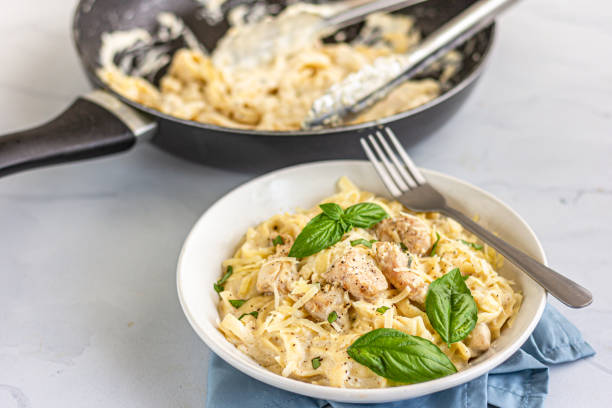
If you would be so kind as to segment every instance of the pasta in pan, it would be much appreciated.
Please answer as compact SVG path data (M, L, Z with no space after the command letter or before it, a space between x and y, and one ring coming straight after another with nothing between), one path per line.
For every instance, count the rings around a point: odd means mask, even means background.
M389 216L372 228L352 228L335 244L312 255L301 258L287 256L289 249L305 226L322 211L318 208L276 215L248 230L235 255L223 262L223 269L230 271L217 289L219 293L220 330L229 341L264 367L280 375L311 383L336 387L361 388L377 388L391 386L395 383L379 375L349 357L346 349L365 333L381 328L395 329L407 334L429 340L444 353L458 370L466 367L471 359L486 351L506 326L510 326L521 304L522 296L511 287L511 283L495 271L501 264L501 257L490 248L476 243L475 238L454 221L436 213L413 214L399 204L360 190L347 179L343 178L338 181L339 192L323 201L347 208L358 203L377 203ZM469 335L462 340L447 345L432 326L424 307L425 296L431 283L454 268L458 268L477 306L477 323ZM401 265L401 259L410 261Z
M359 37L349 43L324 43L319 39L289 52L280 54L267 63L247 68L230 67L221 63L223 59L200 48L183 48L174 54L168 71L157 87L143 77L128 74L111 61L103 61L104 65L98 72L99 77L114 90L129 99L178 118L234 128L278 131L299 130L313 102L332 86L378 57L406 52L420 41L420 35L411 16L375 14L369 16ZM452 76L461 63L461 54L452 52L443 59L438 80L428 78L408 81L393 91L384 99L352 122L357 123L378 119L417 107L430 101L440 94L446 81ZM305 4L299 3L287 8L287 12Z

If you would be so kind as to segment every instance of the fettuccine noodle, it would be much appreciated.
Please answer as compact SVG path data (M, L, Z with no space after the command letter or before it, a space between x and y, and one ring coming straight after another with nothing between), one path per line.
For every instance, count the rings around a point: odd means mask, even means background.
M338 387L361 388L378 388L392 385L387 380L349 358L345 349L361 335L377 328L391 328L430 340L444 352L459 370L465 368L471 359L486 351L506 326L510 326L521 304L522 295L513 290L509 281L496 272L502 261L501 257L485 244L479 251L465 242L475 243L476 239L454 221L436 213L410 213L400 204L360 190L347 179L343 178L338 182L339 192L321 201L338 203L343 209L360 202L373 202L382 206L393 220L405 218L425 227L419 232L429 245L440 235L435 254L430 256L430 247L422 255L412 254L407 272L426 289L427 285L454 268L459 268L478 306L478 322L473 332L466 338L448 347L432 327L424 310L423 299L414 296L410 289L398 290L391 285L373 297L359 299L343 290L337 308L338 320L330 324L325 317L316 319L316 314L310 306L319 292L330 288L324 277L335 262L350 252L361 254L382 269L382 265L375 249L360 245L352 246L350 242L358 239L373 240L385 238L381 229L352 229L336 244L304 259L290 258L281 246L272 242L280 235L287 246L320 210L318 206L309 210L275 215L258 225L249 229L234 256L223 262L223 271L231 265L233 273L224 286L218 308L221 320L219 328L229 341L264 367L280 375L311 383ZM261 292L262 275L274 270L274 278L266 292ZM236 308L229 303L229 299L247 299L246 303ZM313 368L313 358L319 358L322 367ZM389 309L380 312L382 305ZM257 312L256 317L246 313ZM386 231L392 235L397 231Z

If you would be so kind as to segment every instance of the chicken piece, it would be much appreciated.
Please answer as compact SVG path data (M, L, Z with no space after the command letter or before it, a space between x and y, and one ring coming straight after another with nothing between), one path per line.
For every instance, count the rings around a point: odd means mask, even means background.
M298 274L297 265L293 262L280 259L269 259L274 257L273 255L263 264L258 274L256 285L257 291L262 293L273 292L275 283L276 283L280 293L290 293L292 284L298 279Z
M380 292L388 288L388 284L384 276L371 257L353 248L335 261L324 275L323 278L332 283L336 283L346 290L353 296L358 299L370 298L374 297Z
M288 256L290 250L294 242L294 241L293 237L287 234L279 234L272 238L272 241L278 237L280 236L283 242L282 244L278 244L274 246L276 246L276 250L275 255L278 257L284 257Z
M298 272L296 263L291 260L283 259L286 258L293 243L293 239L290 235L281 235L284 243L276 245L276 250L275 254L271 255L262 266L258 274L256 285L257 291L262 293L273 292L275 283L276 282L279 292L284 293L290 292L292 284L298 279Z
M427 284L419 275L409 270L410 257L400 246L394 243L380 241L373 244L373 248L376 260L382 272L395 288L402 290L409 288L410 290L409 299L419 303L424 303L427 291Z
M304 304L304 309L315 319L319 321L326 321L331 313L335 311L337 315L336 321L341 327L345 327L349 324L348 313L348 309L350 305L345 298L345 291L337 286L325 285L314 297Z
M387 218L378 223L375 228L375 233L380 241L399 242L403 243L409 252L418 255L423 255L429 252L432 244L430 229L424 221L415 216L407 214L403 214L394 218Z
M470 349L477 352L476 355L489 349L491 345L491 333L489 328L486 323L480 323L477 324L471 333L467 344Z

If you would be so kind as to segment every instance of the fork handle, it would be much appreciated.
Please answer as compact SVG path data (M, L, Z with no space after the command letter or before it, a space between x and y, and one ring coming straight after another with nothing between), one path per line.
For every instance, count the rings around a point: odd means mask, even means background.
M469 230L515 265L521 269L542 286L551 294L567 306L575 308L580 308L585 307L592 303L593 298L589 290L542 264L523 252L493 234L456 209L447 206L439 211L454 219Z

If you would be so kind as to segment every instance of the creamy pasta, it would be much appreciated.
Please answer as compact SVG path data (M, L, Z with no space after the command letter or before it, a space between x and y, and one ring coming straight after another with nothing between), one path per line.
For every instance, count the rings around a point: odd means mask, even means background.
M319 207L276 215L256 226L248 229L234 256L222 262L223 271L230 267L233 271L219 292L220 330L230 342L265 368L282 376L321 385L352 388L377 388L395 385L350 358L345 350L361 335L378 328L391 328L432 341L449 358L458 370L465 368L471 359L486 351L506 326L510 326L521 304L522 296L511 287L511 283L496 272L502 261L501 257L488 246L476 244L476 239L453 220L436 213L411 213L400 204L360 190L347 179L343 178L338 181L338 193L325 199L321 203L333 202L344 208L363 202L378 203L390 217L371 229L354 228L347 232L338 243L313 255L300 259L288 257L288 249L305 225L321 211ZM432 327L424 310L424 301L428 284L458 267L477 305L478 319L474 330L463 340L447 346ZM342 272L360 262L371 271L383 272L385 281L361 280L355 287ZM394 264L392 256L400 245L409 252L396 251L400 257L409 257L408 265ZM365 245L352 245L359 239L375 242L370 249Z
M115 91L132 100L178 118L235 128L280 131L300 129L313 101L347 76L379 57L407 52L421 40L412 16L376 14L369 16L359 36L349 43L324 43L317 38L278 55L271 60L253 67L242 68L225 64L226 58L217 50L210 56L202 47L182 48L174 54L168 71L157 87L141 76L128 74L106 55L98 76ZM461 62L461 54L452 51L444 60L439 80L427 79L408 81L393 91L384 99L352 122L356 123L378 119L417 107L430 101L440 94L445 83L453 74ZM299 3L287 8L277 19L293 17L295 10L305 4ZM230 29L230 34L249 25L239 25ZM147 35L141 30L133 34ZM309 10L316 10L311 4Z

